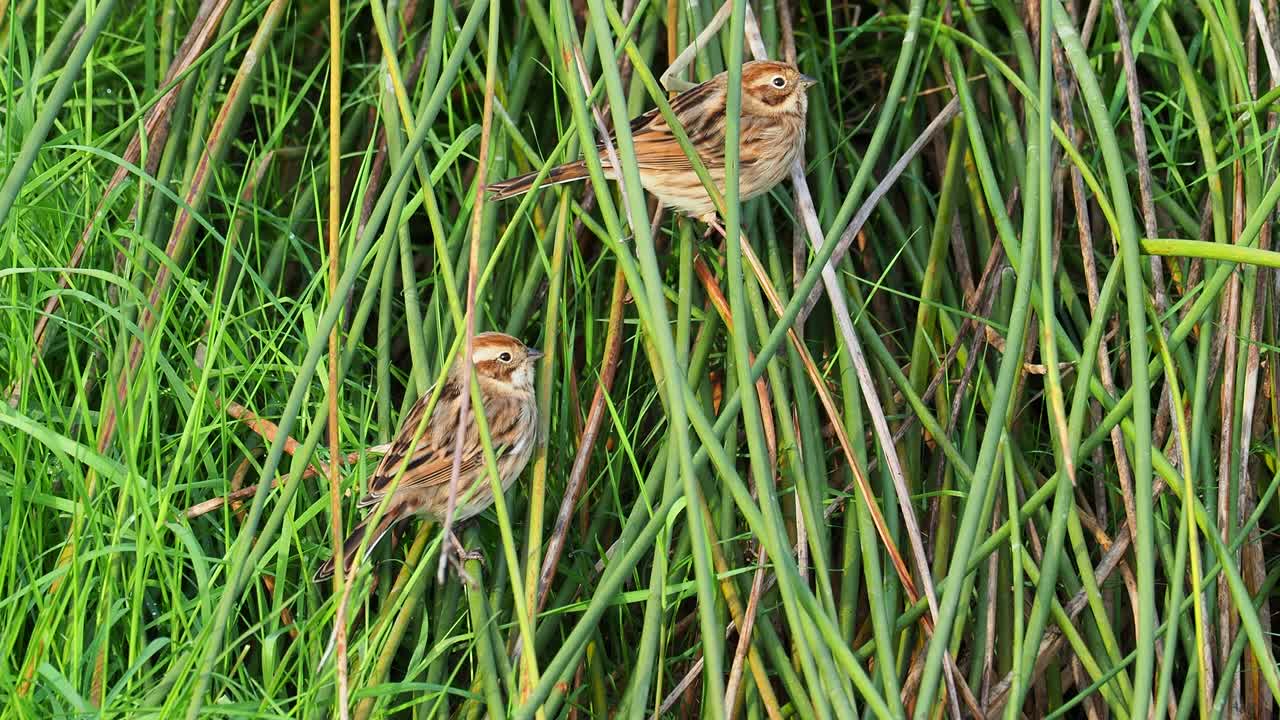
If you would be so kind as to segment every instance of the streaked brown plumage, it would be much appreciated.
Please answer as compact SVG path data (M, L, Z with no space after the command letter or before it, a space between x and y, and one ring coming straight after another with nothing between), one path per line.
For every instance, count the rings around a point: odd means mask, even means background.
M740 197L745 200L763 194L788 175L792 162L803 151L807 105L806 89L816 82L786 62L756 61L743 64L740 146ZM708 223L715 220L716 209L660 111L654 109L633 120L631 126L642 186L666 206ZM728 76L725 72L678 95L670 105L721 193L725 186L724 144ZM530 190L537 173L530 173L489 186L495 200L512 197ZM584 161L576 161L552 168L542 186L571 182L588 176ZM607 178L617 180L602 144L597 149Z
M369 482L369 493L358 502L360 508L372 508L380 503L408 456L409 460L403 475L367 545L366 555L395 523L416 514L442 520L446 512L460 405L470 397L459 365L455 365L446 379L437 404L416 445L412 443L432 393L428 392L413 405ZM489 332L474 336L471 358L480 387L488 429L497 460L498 474L504 490L520 475L534 451L538 425L534 385L534 362L543 355L506 334ZM494 500L484 458L482 445L474 415L470 415L464 440L454 519L459 522L484 511ZM366 531L367 517L348 536L344 544L344 568L349 572ZM331 577L335 568L331 557L318 568L313 578L318 582Z

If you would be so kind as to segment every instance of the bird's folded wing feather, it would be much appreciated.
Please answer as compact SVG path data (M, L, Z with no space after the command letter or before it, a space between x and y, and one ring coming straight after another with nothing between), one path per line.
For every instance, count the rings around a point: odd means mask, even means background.
M431 458L429 453L422 453L417 457L411 458L398 489L422 488L448 483L453 465L452 455L448 453L440 453ZM460 467L460 478L484 465L483 452L473 452L463 458ZM370 493L386 491L398 470L399 462L387 474L376 476L370 483Z
M397 491L418 489L447 484L451 476L453 462L452 443L444 453L437 448L422 448L409 460ZM405 456L401 452L393 459L394 449L384 459L370 481L368 497L375 501L385 493L397 473ZM463 478L481 469L485 464L484 454L481 448L468 443L460 465L459 476ZM500 459L508 448L501 446L495 448L495 456Z
M703 162L709 169L723 167L724 124L725 116L724 94L714 81L708 81L680 95L672 101L671 108ZM691 171L691 165L668 123L657 107L633 119L631 126L638 166L645 169ZM605 147L602 143L598 148L603 158Z
M427 419L428 425L418 434L418 427L422 422L433 390L425 392L403 418L400 429L370 479L368 495L364 501L375 501L386 492L408 455L410 456L399 488L428 486L442 481L437 479L442 465L444 474L442 482L447 482L451 470L456 426L444 419L456 417L455 404L460 396L460 385L451 377L447 378L435 410L436 417ZM472 431L464 441L461 473L465 473L483 461L483 455Z

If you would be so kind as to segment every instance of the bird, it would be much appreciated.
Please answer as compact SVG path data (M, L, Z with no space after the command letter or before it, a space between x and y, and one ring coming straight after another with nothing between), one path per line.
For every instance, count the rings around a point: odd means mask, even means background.
M790 63L774 61L754 61L743 64L741 76L742 94L740 133L740 196L744 201L767 192L789 174L793 161L802 154L805 138L808 88L817 82ZM659 109L655 108L634 119L630 125L642 187L668 207L709 225L715 224L716 208ZM728 77L727 70L679 95L670 102L672 110L722 195L725 191L725 136ZM537 171L489 185L493 200L502 200L531 190ZM541 186L556 185L588 177L586 163L581 160L552 167ZM607 179L619 179L602 144L596 147Z
M404 473L376 527L367 531L373 510L350 532L343 545L344 571L349 573L356 560L356 554L368 531L370 535L366 548L366 557L394 524L413 516L425 516L441 522L447 513L450 478L454 461L460 403L469 402L469 383L462 373L462 364L455 362L443 383L437 405L415 443L432 392L428 391L410 408L369 482L369 492L358 501L359 508L373 508L381 503L403 465ZM539 423L534 382L536 362L544 354L507 334L486 331L473 337L471 360L478 380L488 430L497 461L497 471L504 492L520 474L533 454L538 437ZM494 500L475 413L470 412L462 447L454 519L461 522L485 510ZM334 575L334 558L329 558L315 571L313 579L320 583ZM445 539L460 550L460 543L452 536Z

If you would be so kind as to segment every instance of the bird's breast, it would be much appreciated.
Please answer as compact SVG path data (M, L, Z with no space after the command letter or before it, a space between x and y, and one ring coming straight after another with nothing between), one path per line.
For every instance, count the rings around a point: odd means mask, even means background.
M785 115L756 118L744 123L741 144L742 179L741 186L744 198L754 197L767 191L787 176L792 163L802 150L804 144L805 130L803 119Z

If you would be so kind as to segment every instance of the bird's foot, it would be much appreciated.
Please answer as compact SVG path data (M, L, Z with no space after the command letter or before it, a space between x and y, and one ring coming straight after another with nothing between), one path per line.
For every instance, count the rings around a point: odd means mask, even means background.
M453 557L462 562L473 560L477 561L483 565L485 564L485 559L482 553L478 551L467 550L458 537L451 532L448 537L448 541L453 551Z
M484 561L483 555L477 551L468 551L451 531L446 537L446 546L442 550L447 561L453 568L462 582L472 588L479 588L479 584L464 567L464 563L469 560L475 560L483 565Z
M721 237L727 239L727 231L721 223L716 215L713 213L699 219L706 224L707 228L703 236L705 238L710 237L713 233L717 234ZM749 234L747 227L740 224L740 237L747 237Z
M710 237L713 233L717 233L722 237L726 237L726 231L720 224L717 214L713 212L699 218L699 221L704 223L707 227L703 235L704 239Z

